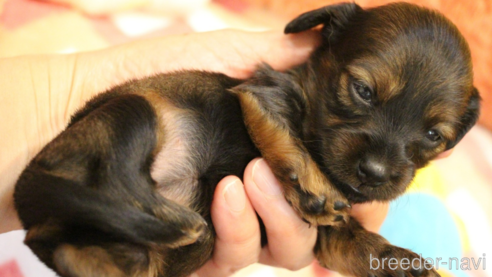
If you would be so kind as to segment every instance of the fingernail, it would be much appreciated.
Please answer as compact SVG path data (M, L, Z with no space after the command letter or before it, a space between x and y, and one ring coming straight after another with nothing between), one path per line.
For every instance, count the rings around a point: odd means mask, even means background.
M246 202L246 197L242 183L238 180L236 178L236 180L226 185L224 189L224 198L230 210L234 212L240 212L244 210Z
M267 195L272 196L278 196L283 194L281 187L274 175L268 166L264 159L259 159L253 166L252 174L252 178L254 182L261 191Z

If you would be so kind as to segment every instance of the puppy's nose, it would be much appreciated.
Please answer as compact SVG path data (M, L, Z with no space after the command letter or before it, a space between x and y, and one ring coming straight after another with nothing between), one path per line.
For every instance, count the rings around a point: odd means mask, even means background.
M358 176L359 180L363 183L374 187L382 185L389 181L390 175L390 170L389 166L382 162L374 158L366 157L360 160L358 171Z

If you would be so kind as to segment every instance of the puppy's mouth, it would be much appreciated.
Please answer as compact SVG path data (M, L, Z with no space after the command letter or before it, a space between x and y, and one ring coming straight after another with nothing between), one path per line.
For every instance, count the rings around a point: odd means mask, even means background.
M344 195L351 203L360 203L370 201L371 199L361 191L361 189L364 185L365 184L360 184L354 185L347 183L341 181L332 174L328 174L329 178L332 182Z
M357 186L355 186L348 184L344 184L347 186L351 189L352 189L353 192L360 194L362 194L359 189L359 187L363 186L365 184L361 184Z
M390 180L383 182L375 182L372 180L365 182L363 180L359 180L358 176L350 176L342 172L340 175L336 172L332 172L329 168L325 167L323 171L328 178L337 189L346 197L349 202L353 204L374 201L374 200L383 201L391 200L402 194L410 183L415 174L414 170L411 171L412 168L408 167L404 170L398 171L398 176L395 174Z
M350 203L354 204L373 201L376 200L381 201L385 201L390 200L395 198L403 193L410 182L412 178L408 178L408 182L404 182L407 180L398 180L398 183L390 182L385 184L381 184L377 185L365 183L356 183L344 182L332 175L329 175L329 178L332 182L338 189L347 199Z
M364 194L364 193L360 191L367 187L368 188L374 189L378 187L376 186L365 183L360 183L357 185L353 185L346 183L344 183L344 185L349 187L353 192L360 194Z

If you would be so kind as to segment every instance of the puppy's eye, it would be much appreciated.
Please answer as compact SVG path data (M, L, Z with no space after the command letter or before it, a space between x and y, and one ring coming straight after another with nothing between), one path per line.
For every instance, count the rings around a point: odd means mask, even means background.
M364 100L368 102L371 102L372 98L372 93L371 89L367 86L359 82L356 81L352 83L352 86L355 92Z
M440 134L435 130L433 129L429 130L428 130L426 134L426 138L433 142L436 142L440 140L441 138Z

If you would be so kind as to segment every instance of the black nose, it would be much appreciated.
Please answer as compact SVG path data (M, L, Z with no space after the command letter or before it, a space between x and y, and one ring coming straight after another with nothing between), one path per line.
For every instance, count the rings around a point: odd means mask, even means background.
M384 184L389 181L390 175L390 169L388 165L381 161L375 158L371 157L365 157L360 160L358 171L358 177L360 181L364 184L372 186L379 186Z

